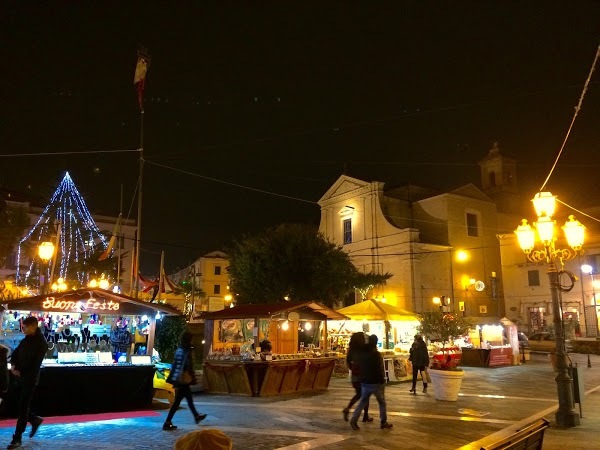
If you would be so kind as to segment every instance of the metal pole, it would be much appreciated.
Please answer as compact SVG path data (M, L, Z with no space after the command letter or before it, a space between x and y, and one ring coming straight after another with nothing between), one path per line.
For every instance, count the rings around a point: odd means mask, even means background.
M591 275L592 285L593 303L594 307L594 323L596 335L595 333L596 339L600 335L598 327L598 326L597 303L594 282L594 274L593 272L589 275Z
M191 284L192 282L191 291L191 305L190 316L190 320L193 319L193 315L195 307L195 284L196 274L195 261L192 266L192 277Z
M51 264L50 269L50 274L46 284L46 289L44 290L44 294L48 293L48 288L52 285L52 281L54 277L54 274L59 250L61 231L62 233L62 225L60 221L57 224L56 232L57 231L55 243L55 249L52 258L49 263Z
M554 325L556 338L555 342L556 348L556 356L558 373L555 379L557 386L559 406L555 416L557 426L566 427L571 427L579 425L580 421L579 416L575 410L573 392L573 381L569 375L562 319L559 304L559 286L558 273L553 258L548 262L548 270L547 270L551 292Z
M138 203L137 214L137 219L136 252L136 261L135 270L138 271L140 270L139 262L140 258L142 211L142 193L143 171L144 162L143 151L143 141L144 119L144 111L142 108L141 113L140 142L139 177ZM139 277L134 273L135 285L135 299L139 299Z
M585 328L585 333L586 337L590 337L590 333L588 329L588 324L586 308L585 295L584 286L583 279L584 281L583 274L583 270L581 269L582 265L581 260L581 255L579 255L578 260L579 271L580 273L579 278L581 281L580 285L581 289L581 297L583 312Z

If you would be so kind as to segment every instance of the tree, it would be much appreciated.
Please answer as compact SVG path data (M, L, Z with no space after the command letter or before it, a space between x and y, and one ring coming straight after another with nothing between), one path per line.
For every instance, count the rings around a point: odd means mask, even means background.
M388 273L383 274L379 274L372 272L364 274L358 272L354 281L354 288L358 290L361 295L362 300L366 299L368 292L376 286L385 285L388 279L392 277L392 274Z
M158 351L161 359L164 362L172 361L175 352L178 346L181 334L186 328L185 318L182 316L166 316L156 323L155 346L156 350Z
M431 340L439 340L442 344L442 353L446 352L445 348L447 343L461 336L466 335L473 326L469 319L440 311L433 311L431 312L424 312L420 314L420 322L419 331ZM448 354L444 361L434 360L432 363L432 368L447 370L452 370L456 368L457 360L453 361Z
M6 201L0 200L0 267L4 267L6 260L15 248L19 240L29 225L29 218L26 210L22 207L9 205Z
M313 226L284 224L236 242L230 256L229 272L231 277L231 288L237 303L277 303L283 301L285 297L295 301L317 301L332 307L346 295L353 290L360 275L342 248L326 240Z
M205 291L199 287L198 283L194 280L191 279L194 278L190 276L182 281L177 285L177 291L181 292L185 296L185 300L183 314L189 319L191 318L192 310L192 302L194 302L198 299L204 299L206 295ZM193 291L194 299L192 299L192 287L194 288Z

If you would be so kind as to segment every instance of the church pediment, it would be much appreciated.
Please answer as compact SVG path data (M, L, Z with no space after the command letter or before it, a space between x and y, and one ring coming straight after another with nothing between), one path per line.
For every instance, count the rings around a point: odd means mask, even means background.
M370 183L354 178L342 175L328 190L321 198L318 203L320 204L325 201L338 197L340 197L346 194L357 191L364 188L368 188L370 185Z
M473 184L467 184L467 185L460 187L449 192L449 194L470 198L483 201L492 202L492 200L478 188Z

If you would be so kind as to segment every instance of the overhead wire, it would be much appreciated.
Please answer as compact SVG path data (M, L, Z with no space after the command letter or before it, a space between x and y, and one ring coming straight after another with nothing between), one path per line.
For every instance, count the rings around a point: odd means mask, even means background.
M257 192L269 195L312 204L317 204L317 202L292 196L281 194L266 190L243 185L215 178L202 175L181 169L154 162L146 159L146 163L159 167L170 170L186 174L192 176L223 184L232 186Z
M577 105L572 119L560 149L552 167L545 180L541 187L540 186L539 192L543 191L559 161L571 132L575 121L581 108L583 100L587 91L591 77L595 69L596 63L600 55L600 44L599 44L589 73L585 83Z
M114 149L112 150L103 150L81 151L73 151L51 152L20 153L8 154L0 154L0 157L14 157L37 156L48 156L71 155L81 155L96 154L117 153L121 153L140 152L140 149Z

